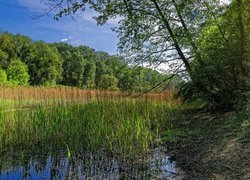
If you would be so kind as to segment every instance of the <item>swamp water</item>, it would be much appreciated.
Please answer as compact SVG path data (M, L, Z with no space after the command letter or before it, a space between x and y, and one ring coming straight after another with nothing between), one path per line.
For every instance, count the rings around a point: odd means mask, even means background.
M129 161L120 161L113 157L106 155L103 153L100 154L86 153L80 155L68 157L64 151L55 155L35 155L19 158L19 160L13 160L18 158L9 156L7 160L0 159L0 179L3 180L8 179L12 180L25 179L63 179L109 179L113 180L120 179L174 179L178 178L180 170L176 167L176 163L171 161L170 159L166 154L166 148L156 148L146 157L137 157Z

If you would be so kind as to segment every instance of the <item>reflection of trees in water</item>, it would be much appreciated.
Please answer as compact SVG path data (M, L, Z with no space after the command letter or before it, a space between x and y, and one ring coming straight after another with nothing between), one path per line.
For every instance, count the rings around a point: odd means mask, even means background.
M25 161L20 161L15 163L9 168L5 168L1 170L0 179L19 179L17 178L26 179L85 179L89 178L94 179L107 179L134 178L159 177L172 177L177 174L177 169L174 163L170 162L167 156L157 150L154 153L147 157L143 157L131 160L128 160L119 162L115 158L111 158L107 156L99 154L86 153L81 156L77 156L69 158L64 156L59 155L51 156L53 155L46 156L42 156L32 157Z

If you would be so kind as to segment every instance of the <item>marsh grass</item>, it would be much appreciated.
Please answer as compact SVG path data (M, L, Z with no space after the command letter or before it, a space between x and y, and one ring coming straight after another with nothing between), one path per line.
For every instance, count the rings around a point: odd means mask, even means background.
M137 154L145 153L161 139L160 132L170 126L175 115L179 113L181 106L179 101L170 101L168 96L163 98L166 94L157 96L153 94L138 99L134 99L122 96L116 92L83 91L78 89L34 89L20 89L19 91L13 88L12 93L8 92L9 96L2 97L1 103L0 120L0 152L5 152L11 149L30 149L40 147L46 149L67 149L68 154L76 151L89 150L93 151L97 150L104 149L114 154L122 155L123 157L130 156ZM32 96L31 92L37 90ZM25 109L22 107L34 107ZM6 92L1 94L8 94ZM52 92L56 94L51 95Z

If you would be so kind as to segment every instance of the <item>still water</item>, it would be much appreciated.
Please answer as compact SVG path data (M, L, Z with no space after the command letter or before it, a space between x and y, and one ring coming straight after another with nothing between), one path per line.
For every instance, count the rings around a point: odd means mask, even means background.
M60 153L56 155L40 155L22 158L22 160L13 160L11 157L7 160L0 160L0 179L3 180L8 179L12 180L27 179L35 180L66 179L108 179L112 180L121 179L174 179L178 178L180 172L175 162L170 161L170 158L166 154L164 148L156 148L151 154L145 157L138 157L128 161L124 160L120 161L117 158L108 156L103 153L96 153L94 154L90 152L75 156L67 157L66 153Z

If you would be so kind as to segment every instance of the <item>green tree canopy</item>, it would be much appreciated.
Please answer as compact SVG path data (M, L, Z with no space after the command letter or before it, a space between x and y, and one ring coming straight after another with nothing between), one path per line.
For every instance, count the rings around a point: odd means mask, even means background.
M28 85L28 82L30 77L28 73L28 69L27 65L20 60L21 59L16 58L14 59L12 59L7 69L7 76L10 83L17 85Z
M57 43L49 44L40 41L36 42L27 37L18 34L16 35L6 33L0 35L4 40L10 44L6 46L2 45L0 49L0 63L3 70L6 71L11 61L10 57L16 57L14 59L18 59L27 65L30 76L30 85L51 85L60 84L68 86L75 86L83 88L92 88L113 89L117 88L116 80L112 77L115 77L119 83L118 87L123 91L141 91L146 89L163 79L164 75L156 71L141 67L135 67L128 65L124 58L116 55L110 55L106 52L98 51L86 46L80 46L76 47L65 43ZM102 75L109 75L110 77L108 78L103 78ZM111 85L108 85L108 79L111 80ZM129 77L130 84L126 82L128 77ZM97 86L100 84L104 84L105 85ZM127 75L131 73L131 77Z
M0 69L0 85L5 85L3 84L7 83L7 76L6 72L2 69Z
M250 17L249 11L249 7L240 4L246 1L234 1L231 5L220 17L216 17L216 20L212 19L206 26L204 26L201 32L201 36L197 42L200 48L204 62L204 64L200 64L197 59L197 58L192 62L193 74L197 81L207 86L204 90L199 90L202 88L193 82L189 82L184 85L182 92L187 99L199 98L205 100L208 105L212 106L225 107L229 108L240 102L245 101L247 97L245 95L250 89L250 84L246 83L249 78L249 71L250 67L249 60L250 54L249 49L249 43L247 43L247 39L249 39L250 34L250 30L247 24Z
M85 66L84 69L85 69L84 73L83 77L84 75L84 85L88 88L94 88L95 86L95 78L96 70L96 66L95 62L91 61L88 61Z
M115 77L111 75L102 75L98 84L98 85L101 89L116 90L117 88L118 83L118 79Z
M29 73L31 77L30 81L32 85L53 85L60 81L62 77L62 61L60 55L57 50L56 48L48 46L46 43L40 41L32 44L29 52L27 57L25 58L25 62L28 66L29 70Z
M14 37L10 34L0 34L0 43L1 41L0 46L0 67L6 69L9 64L10 60L15 57L15 44L13 38Z

